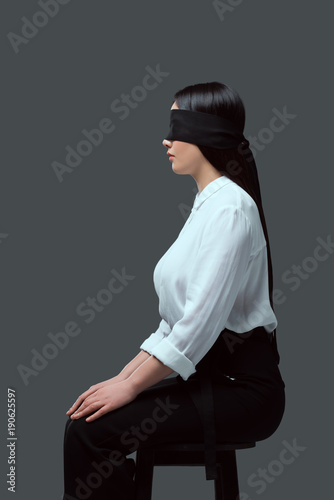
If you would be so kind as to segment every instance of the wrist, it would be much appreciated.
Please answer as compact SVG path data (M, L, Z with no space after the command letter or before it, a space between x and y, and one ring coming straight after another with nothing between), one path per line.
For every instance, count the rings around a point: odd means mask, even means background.
M152 355L143 363L130 375L126 381L130 385L132 391L137 395L147 388L155 384L175 371L169 367L165 365L158 359L153 355Z
M137 397L137 396L141 391L141 390L135 378L130 376L124 380L123 381L127 391L128 392L133 395L133 398Z
M121 372L116 376L115 375L114 380L120 382L127 380L127 379L129 376L130 375L125 373Z

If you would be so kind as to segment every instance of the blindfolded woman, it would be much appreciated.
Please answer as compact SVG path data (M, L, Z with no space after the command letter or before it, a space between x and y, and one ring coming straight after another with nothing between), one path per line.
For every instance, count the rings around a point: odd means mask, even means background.
M134 484L135 462L125 457L137 450L142 444L202 440L206 443L206 479L216 479L215 442L238 442L263 440L273 434L280 424L285 408L285 385L280 374L276 335L277 320L273 306L273 274L269 242L256 166L248 140L244 137L245 113L243 102L235 90L219 82L190 85L175 93L170 112L170 129L163 143L175 174L192 176L198 188L190 215L173 243L156 265L153 276L155 289L159 298L160 322L156 331L142 342L139 353L118 375L91 387L81 395L69 410L64 439L64 498L81 498L88 493L90 500L130 500L134 498ZM175 372L177 376L165 378Z

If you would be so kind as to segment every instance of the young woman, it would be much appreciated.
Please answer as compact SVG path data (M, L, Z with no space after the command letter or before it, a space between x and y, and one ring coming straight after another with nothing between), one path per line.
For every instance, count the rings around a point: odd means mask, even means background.
M170 113L170 131L163 143L175 174L193 176L198 188L190 215L176 239L156 265L153 277L159 300L160 325L142 344L140 352L117 376L92 386L82 394L68 411L64 440L64 499L117 500L130 500L134 498L135 460L125 458L143 444L200 440L206 441L206 479L214 479L216 475L214 441L260 441L272 435L280 424L285 408L285 386L278 367L279 361L276 339L277 320L273 307L273 277L269 242L256 167L249 145L243 134L245 115L243 102L236 91L218 81L185 87L175 94ZM173 371L178 375L166 379Z

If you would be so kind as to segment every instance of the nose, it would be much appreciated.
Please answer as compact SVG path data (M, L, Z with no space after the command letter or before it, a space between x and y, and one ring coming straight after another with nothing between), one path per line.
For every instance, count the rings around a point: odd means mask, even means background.
M164 139L162 142L162 143L165 147L170 148L171 146L171 141Z

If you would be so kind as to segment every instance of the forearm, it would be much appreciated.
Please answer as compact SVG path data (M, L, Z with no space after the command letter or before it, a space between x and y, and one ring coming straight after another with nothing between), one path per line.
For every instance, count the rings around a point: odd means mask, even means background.
M137 395L145 389L155 384L165 378L169 375L175 371L167 366L162 363L162 362L152 355L145 361L136 369L133 372L127 380L132 386Z
M141 350L139 354L128 363L117 376L118 379L122 380L126 380L138 367L150 357L150 354L143 350Z

